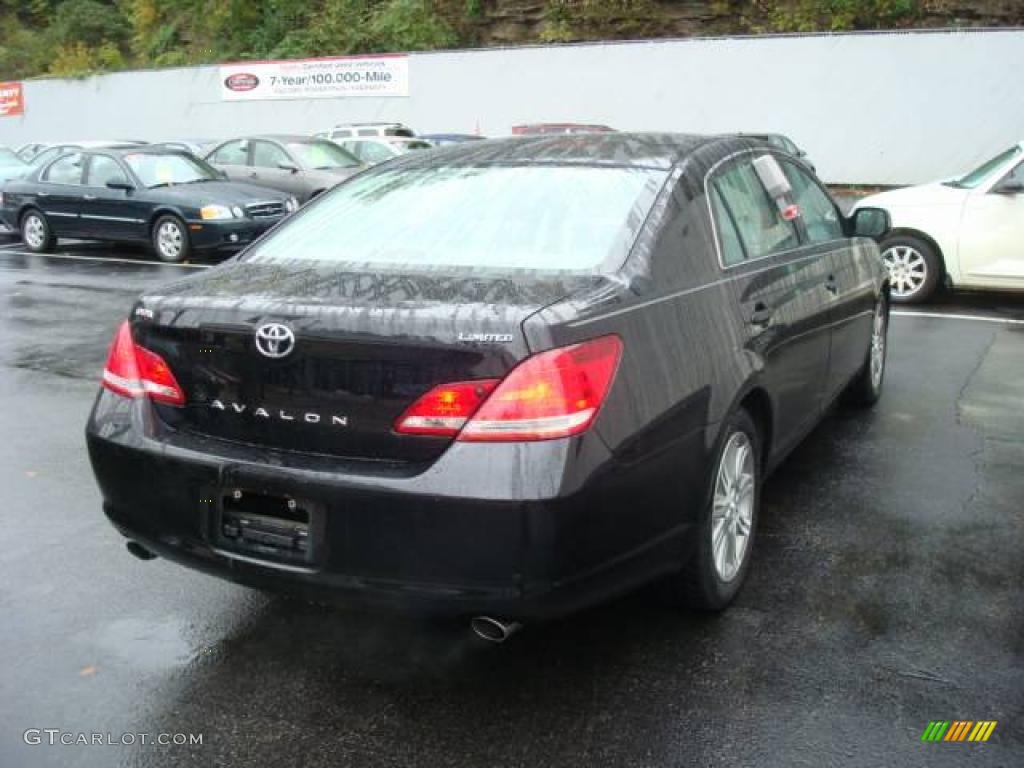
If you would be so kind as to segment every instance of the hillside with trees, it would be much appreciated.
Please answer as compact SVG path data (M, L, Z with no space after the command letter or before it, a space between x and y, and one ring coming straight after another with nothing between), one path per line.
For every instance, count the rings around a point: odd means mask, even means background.
M182 66L245 59L287 58L379 52L618 39L963 26L1024 26L1024 2L1013 0L264 0L0 0L0 80L40 76L77 76L129 68Z

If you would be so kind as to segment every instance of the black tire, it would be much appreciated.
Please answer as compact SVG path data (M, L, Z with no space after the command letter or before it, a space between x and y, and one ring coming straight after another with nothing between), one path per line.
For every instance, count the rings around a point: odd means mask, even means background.
M871 407L880 399L884 382L888 346L887 337L889 322L889 304L883 293L876 305L872 328L872 335L865 361L861 369L850 383L845 394L847 403L856 407ZM880 332L881 345L880 350L880 369L876 373L872 363L877 341L876 336Z
M169 214L156 219L151 232L152 245L157 256L160 260L169 263L177 263L187 260L191 253L192 249L188 230L184 222L177 216ZM177 232L176 236L171 233Z
M698 541L693 556L680 574L674 577L673 590L675 603L692 609L715 612L723 610L735 598L743 583L749 569L759 514L763 469L761 437L756 424L747 411L740 409L724 423L708 484L707 499L698 530ZM725 580L716 565L712 540L715 521L715 498L724 456L733 438L738 435L745 439L751 453L751 467L753 474L751 512L746 543L734 574Z
M22 215L20 222L20 229L22 242L29 250L35 253L47 253L53 251L58 240L54 235L45 214L37 209L31 208Z
M899 234L886 238L880 245L880 250L890 272L891 292L891 302L899 304L911 304L925 302L932 297L940 284L944 270L942 260L932 245L925 240L908 235ZM917 276L923 269L923 279L919 280Z

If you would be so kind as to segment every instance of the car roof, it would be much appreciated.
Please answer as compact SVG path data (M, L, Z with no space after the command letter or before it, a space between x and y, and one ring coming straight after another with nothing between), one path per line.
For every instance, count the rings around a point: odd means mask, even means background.
M79 146L83 148L95 148L141 146L146 146L147 142L120 139L118 140L93 140L58 143L56 145L67 144L71 144Z
M94 147L82 148L86 151L112 155L122 157L131 155L146 154L159 155L184 154L188 151L183 149L159 144L153 145L129 146L103 147Z
M310 143L324 141L323 137L318 137L301 134L261 134L257 135L235 137L218 141L218 145L234 141L246 141L261 140L274 141L280 143Z
M635 166L668 169L702 147L716 142L733 141L740 147L744 143L737 137L663 133L640 133L610 132L610 133L542 134L459 143L439 148L429 153L413 153L405 156L399 161L402 167L427 166L442 164L565 164ZM747 141L747 146L757 142Z
M331 128L363 127L388 127L392 126L407 127L405 124L398 122L354 122L350 123L340 123L336 124Z

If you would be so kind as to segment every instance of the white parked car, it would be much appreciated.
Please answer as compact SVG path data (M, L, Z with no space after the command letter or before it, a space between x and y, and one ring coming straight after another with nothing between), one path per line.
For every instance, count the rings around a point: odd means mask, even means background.
M890 191L868 197L858 202L857 207L878 207L888 211L892 220L892 233L879 245L891 274L892 301L911 303L927 300L942 282L955 288L1024 290L1024 146L1023 142L1006 150L969 173L953 179Z
M317 133L315 137L336 140L360 137L390 137L415 138L416 134L411 128L400 123L374 122L376 123L343 123L335 125L331 129Z

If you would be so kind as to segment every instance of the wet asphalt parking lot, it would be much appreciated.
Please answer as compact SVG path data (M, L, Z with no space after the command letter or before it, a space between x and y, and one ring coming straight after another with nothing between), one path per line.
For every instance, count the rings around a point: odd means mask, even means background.
M654 588L563 621L527 628L503 646L484 645L460 625L314 606L249 590L157 560L146 564L132 557L103 517L84 448L83 428L111 336L137 293L188 269L144 263L144 253L92 245L64 247L60 257L29 256L10 240L0 246L0 436L0 659L0 766L465 766L1022 766L1024 758L1024 296L955 296L927 308L928 315L898 314L892 319L886 393L875 411L831 414L768 482L752 573L736 603L721 616L692 615L667 608ZM56 729L69 734L202 734L202 745L53 745L24 743L27 729ZM920 736L930 720L997 720L988 744L921 743Z

